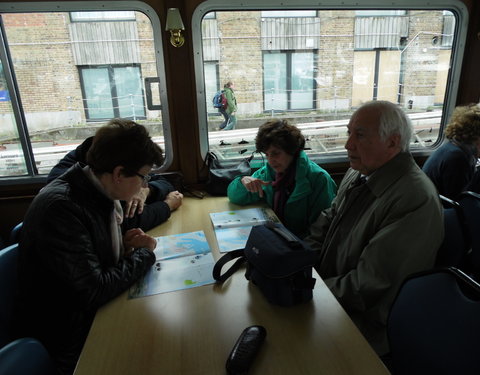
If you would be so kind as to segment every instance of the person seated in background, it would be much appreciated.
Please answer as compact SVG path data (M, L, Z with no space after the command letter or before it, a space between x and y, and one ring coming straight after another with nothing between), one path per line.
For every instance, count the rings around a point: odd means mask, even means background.
M132 228L122 235L120 226L124 216L119 200L129 201L147 184L149 173L153 166L162 165L163 159L161 148L151 140L145 127L120 120L114 120L98 130L86 155L86 165L76 164L41 190L30 206L23 221L22 238L19 244L18 275L18 297L15 329L19 336L35 337L43 343L54 360L61 375L72 373L96 312L98 308L125 291L148 271L155 261L156 240L138 228Z
M229 184L227 192L229 200L234 204L245 205L263 200L270 206L284 225L301 239L308 234L308 228L316 219L322 210L329 207L336 192L336 184L325 170L310 160L303 150L305 143L305 139L300 130L286 120L272 119L260 126L255 141L257 151L264 153L268 162L251 176L238 176Z
M157 174L151 174L148 182L148 186L142 187L138 193L133 196L131 200L122 203L125 219L124 217L123 227L138 227L145 231L149 230L168 220L172 212L182 204L183 194L175 190L173 186L163 177ZM86 155L92 144L93 137L89 137L75 149L66 154L52 169L47 177L47 183L49 183L64 173L77 162L82 164L86 164ZM135 121L123 120L133 125L136 125Z
M480 107L476 104L469 104L471 105L457 107L453 112L451 119L445 130L445 134L447 141L433 153L432 153L423 166L423 170L433 182L437 188L440 194L449 198L455 200L462 191L468 190L480 193L480 177L476 171L477 160L480 154Z
M373 101L363 104L352 116L348 125L348 138L346 145L350 166L338 189L338 194L330 207L322 212L316 222L310 227L311 233L304 241L319 254L315 269L366 338L380 356L389 352L386 330L387 317L392 303L404 279L410 274L433 267L438 249L443 239L443 214L439 197L433 184L417 165L409 151L412 129L409 119L397 105L386 101Z

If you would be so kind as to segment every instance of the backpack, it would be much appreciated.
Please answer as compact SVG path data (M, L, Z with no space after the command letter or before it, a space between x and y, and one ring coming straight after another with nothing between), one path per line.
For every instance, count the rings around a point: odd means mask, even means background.
M225 95L224 90L219 90L214 96L212 101L213 103L213 107L216 108L222 108L226 109L228 105L227 102L226 96Z

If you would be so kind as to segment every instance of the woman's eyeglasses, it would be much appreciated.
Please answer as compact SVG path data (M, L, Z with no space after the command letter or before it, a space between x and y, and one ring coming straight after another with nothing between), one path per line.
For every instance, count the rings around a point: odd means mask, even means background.
M135 172L135 175L139 177L143 180L143 186L147 186L149 181L151 180L151 176L149 175L143 175L137 172Z

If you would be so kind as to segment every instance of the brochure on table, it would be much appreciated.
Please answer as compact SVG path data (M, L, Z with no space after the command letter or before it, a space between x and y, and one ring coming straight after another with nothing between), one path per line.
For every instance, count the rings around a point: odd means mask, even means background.
M280 222L271 208L250 208L246 209L210 213L210 217L213 225L220 253L244 248L248 239L252 226L264 224L269 221L276 222Z
M193 232L160 237L156 237L157 245L154 251L156 258L156 262L143 279L139 280L137 284L131 287L129 291L129 298L134 298L173 291L214 283L215 281L212 276L213 267L215 262L203 231Z

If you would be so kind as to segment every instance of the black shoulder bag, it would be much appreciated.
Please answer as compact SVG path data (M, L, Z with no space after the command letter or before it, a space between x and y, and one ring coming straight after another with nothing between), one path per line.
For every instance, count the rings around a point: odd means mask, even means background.
M316 253L305 245L305 244L282 225L275 223L269 223L253 227L244 250L236 250L228 253L221 257L216 263L213 270L213 276L217 283L222 283L241 267L243 263L247 264L245 277L258 287L270 303L283 306L289 306L310 301L313 295L312 291L316 281L312 276L312 269L316 260ZM222 267L228 262L237 258L236 262L222 275Z

